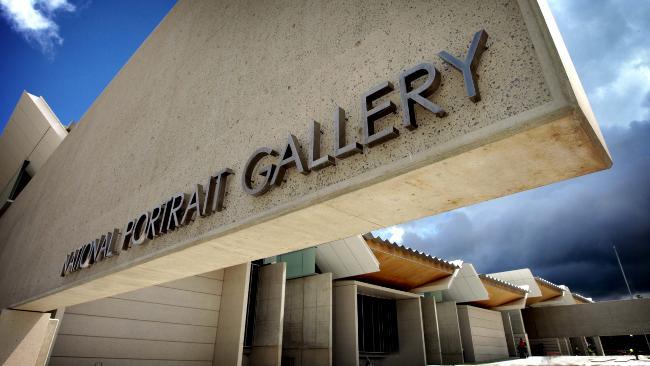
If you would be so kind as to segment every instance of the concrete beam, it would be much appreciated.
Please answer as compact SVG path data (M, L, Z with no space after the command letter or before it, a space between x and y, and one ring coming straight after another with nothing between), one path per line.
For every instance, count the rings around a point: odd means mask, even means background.
M544 2L508 0L507 4L475 1L449 2L419 2L409 7L398 1L381 4L381 11L363 11L368 5L357 0L319 8L304 0L282 6L259 0L224 7L218 2L179 2L116 76L0 221L0 279L0 307L48 311L332 241L608 168L612 161L550 11ZM364 140L360 97L382 82L400 86L400 72L423 62L436 64L445 81L431 99L449 112L444 119L416 106L417 132L403 126L404 106L397 90L385 95L399 110L377 121L377 129L394 128L401 132L393 139L336 162L334 166L303 175L290 168L284 181L260 197L249 195L241 186L246 162L256 148L267 147L280 151L287 143L287 135L293 133L306 154L311 137L307 120L322 121L323 146L330 153L336 131L331 117L339 105L347 111L347 142ZM221 168L233 169L223 212L198 218L191 224L67 276L59 276L67 254L112 229L125 227L126 223L179 192L190 192ZM461 73L449 67L435 55L442 50L463 58L474 33L484 28L490 36L477 68L480 98L468 98ZM252 77L260 88L243 87Z
M527 308L522 311L526 331L531 338L589 337L595 334L601 336L610 336L636 334L650 334L650 299L636 299L634 300L624 300L606 301L593 303L533 308Z
M26 366L30 365L39 366L43 366L47 362L58 324L58 319L50 319L50 313L42 313L3 309L0 313L0 364L7 366Z

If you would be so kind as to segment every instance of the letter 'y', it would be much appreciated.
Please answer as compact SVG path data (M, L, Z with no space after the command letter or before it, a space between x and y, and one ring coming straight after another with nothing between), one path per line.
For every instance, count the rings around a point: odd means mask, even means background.
M485 52L488 35L485 30L481 30L475 33L464 61L462 61L455 57L445 51L439 52L438 56L462 73L467 94L471 101L475 103L481 100L479 91L476 82L475 72L478 66L479 60L484 50Z

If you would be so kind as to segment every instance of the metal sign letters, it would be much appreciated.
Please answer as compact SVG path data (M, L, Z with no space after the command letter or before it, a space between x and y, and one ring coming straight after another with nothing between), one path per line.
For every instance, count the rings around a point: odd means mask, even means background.
M245 164L241 176L241 185L244 192L253 196L260 196L268 192L274 187L280 187L288 170L292 168L303 174L335 166L337 161L363 152L364 147L368 149L399 136L400 132L396 127L386 127L378 131L375 123L382 118L397 111L397 106L391 101L376 102L382 97L394 91L393 84L385 80L363 94L360 99L362 134L358 143L354 137L348 141L345 131L345 111L337 106L333 114L334 132L334 143L329 154L322 155L320 137L322 132L318 122L311 120L309 125L310 133L309 152L306 160L297 138L292 134L288 134L287 141L279 153L270 147L262 147L255 150ZM211 215L224 209L224 200L228 178L235 173L226 167L209 177L205 186L197 183L191 193L179 193L156 205L151 209L128 221L122 230L114 229L86 243L67 255L60 274L64 276L116 255L135 246L140 246L158 237L189 224L197 218ZM447 114L443 108L428 99L440 86L441 76L437 68L431 63L422 63L399 74L399 93L401 102L402 126L406 129L412 131L418 128L415 108L416 104L442 119ZM488 35L482 30L474 34L466 57L462 60L443 51L438 54L440 58L462 74L467 97L476 104L480 99L475 73L481 56L485 49ZM268 157L274 161L258 168L261 161ZM414 87L415 81L423 79L419 86Z

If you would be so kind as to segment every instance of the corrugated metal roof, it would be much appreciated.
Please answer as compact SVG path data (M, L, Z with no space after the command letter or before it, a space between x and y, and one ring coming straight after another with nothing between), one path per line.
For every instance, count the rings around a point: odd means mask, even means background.
M429 255L428 253L421 252L400 244L394 243L388 240L383 239L379 237L375 237L372 233L367 233L362 236L366 240L371 240L376 243L389 247L394 248L407 254L416 256L421 259L446 268L450 270L455 270L460 268L460 266L449 261L447 261L437 257Z
M543 278L537 276L533 277L542 284L562 292L564 292L564 289L560 286L549 281Z
M502 287L508 288L525 294L525 293L529 293L529 291L521 287L511 283L486 274L478 274L479 278L487 280L492 283Z
M589 298L584 296L577 293L572 293L572 296L577 298L581 300L589 303L593 303L594 302L592 298Z

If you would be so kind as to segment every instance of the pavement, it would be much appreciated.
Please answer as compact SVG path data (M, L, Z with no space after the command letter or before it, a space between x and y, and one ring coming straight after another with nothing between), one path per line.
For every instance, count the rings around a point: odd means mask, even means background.
M650 357L646 356L639 356L639 360L636 360L634 356L533 356L523 359L513 359L490 363L483 363L479 365L488 366L521 366L528 365L532 366L539 365L619 365L643 365L650 366Z

